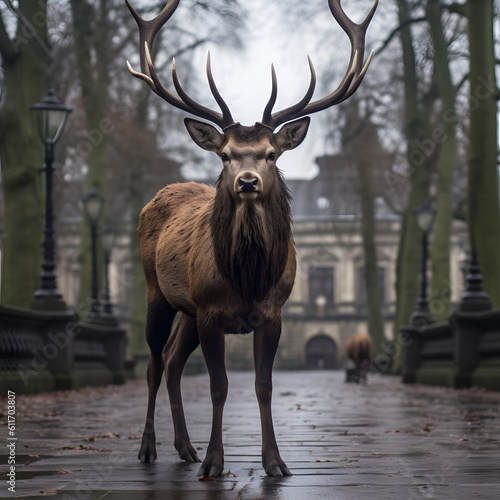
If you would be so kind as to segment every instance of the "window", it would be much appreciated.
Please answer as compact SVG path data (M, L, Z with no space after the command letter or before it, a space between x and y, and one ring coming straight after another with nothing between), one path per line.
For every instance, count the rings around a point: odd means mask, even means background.
M334 279L334 267L309 267L309 302L315 305L318 297L323 296L326 300L326 304L333 304L334 295L333 291Z

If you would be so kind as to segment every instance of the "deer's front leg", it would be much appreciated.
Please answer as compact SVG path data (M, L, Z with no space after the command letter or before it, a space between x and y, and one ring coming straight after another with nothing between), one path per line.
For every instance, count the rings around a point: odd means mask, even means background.
M288 476L292 475L280 456L275 436L272 418L271 404L272 394L272 368L281 333L281 321L275 323L267 322L254 331L254 354L256 377L255 386L260 410L262 431L262 461L265 472L270 476Z
M228 381L225 366L225 358L224 333L223 328L217 325L205 325L198 323L198 329L200 342L210 378L210 388L213 412L212 421L212 430L206 456L199 470L199 475L216 476L222 474L224 463L222 433L222 424L223 410L227 395L228 387Z

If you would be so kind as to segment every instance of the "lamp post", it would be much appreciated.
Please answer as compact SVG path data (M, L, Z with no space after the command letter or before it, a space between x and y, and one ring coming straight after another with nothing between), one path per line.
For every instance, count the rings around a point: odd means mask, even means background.
M87 316L87 321L92 321L100 317L100 306L98 298L98 284L97 261L97 225L102 213L104 199L98 192L94 185L92 186L87 194L83 199L84 209L91 228L91 264L92 268L91 277L91 294L90 307Z
M104 299L102 302L103 308L103 312L108 320L114 320L111 301L110 300L109 273L109 266L111 259L111 254L114 243L115 236L113 232L109 226L104 226L101 235L101 243L104 251L105 263L105 292Z
M472 253L469 272L466 277L466 288L462 295L459 307L459 311L464 312L479 312L493 309L489 296L482 287L483 279L480 269L477 251L474 239L472 242Z
M45 173L46 185L44 234L42 243L43 253L43 260L40 281L40 287L34 294L33 308L66 309L61 292L57 291L56 277L54 272L55 266L54 254L55 248L53 221L53 203L52 199L53 187L53 164L54 146L62 135L68 116L72 109L67 107L56 98L53 90L49 90L48 94L42 101L31 106L30 110L35 113L37 121L39 135L44 145L45 151L45 161L43 170Z
M411 317L411 323L416 326L422 326L434 322L434 319L430 311L427 295L427 271L428 249L428 242L429 234L433 225L436 213L431 204L429 199L425 199L421 206L413 209L413 214L415 215L417 224L422 233L422 238L421 242L422 248L421 283L420 295L417 304L417 308Z

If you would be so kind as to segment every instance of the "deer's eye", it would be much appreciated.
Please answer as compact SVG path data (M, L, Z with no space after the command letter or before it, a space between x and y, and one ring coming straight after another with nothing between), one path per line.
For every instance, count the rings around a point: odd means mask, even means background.
M229 159L228 155L226 153L222 153L221 156L220 156L223 162L228 161Z
M275 152L271 152L268 156L268 161L274 161L276 158L276 154Z

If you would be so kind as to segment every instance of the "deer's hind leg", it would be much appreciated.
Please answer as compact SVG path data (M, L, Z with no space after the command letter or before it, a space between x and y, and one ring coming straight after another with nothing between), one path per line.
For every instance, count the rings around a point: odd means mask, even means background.
M159 289L152 291L148 289L148 304L146 326L146 339L150 348L151 353L147 370L148 400L146 421L142 437L142 442L138 456L139 460L144 463L154 462L157 457L155 442L155 429L154 422L156 397L162 378L164 367L162 356L162 351L169 337L173 321L177 312L166 300Z
M163 359L165 367L166 383L169 396L174 427L175 437L174 443L180 458L189 462L200 461L194 448L191 444L185 420L182 401L181 390L181 377L186 361L199 344L196 318L194 318L182 313L178 323L163 352Z

